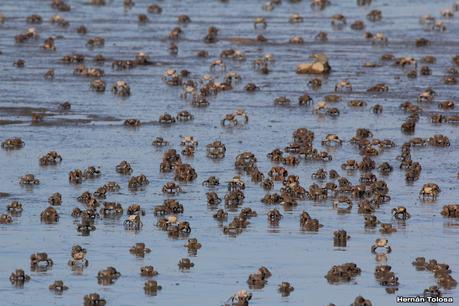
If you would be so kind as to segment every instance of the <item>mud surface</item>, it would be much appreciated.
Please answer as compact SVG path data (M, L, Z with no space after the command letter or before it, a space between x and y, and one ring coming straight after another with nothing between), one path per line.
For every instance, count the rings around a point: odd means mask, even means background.
M132 10L124 10L122 1L108 1L107 6L90 6L83 0L68 1L72 6L72 12L58 12L52 9L49 1L23 0L2 0L0 6L6 20L0 26L0 140L20 136L25 143L24 149L11 151L0 150L0 213L13 199L23 203L24 212L9 225L0 225L0 305L81 305L85 294L98 291L111 305L221 305L238 290L246 288L248 275L264 265L274 274L263 289L254 290L250 305L349 305L357 295L363 295L377 305L395 305L395 295L416 295L437 282L431 272L417 272L411 263L418 255L448 263L455 278L459 276L459 220L442 217L440 212L443 205L458 202L459 134L457 125L431 123L430 114L439 110L436 102L448 100L458 101L458 85L444 85L443 78L459 48L459 23L457 18L441 18L440 11L451 6L453 2L421 0L399 1L377 0L370 6L358 7L354 1L336 1L324 10L313 10L308 0L295 4L286 0L271 12L262 10L263 1L157 1L163 9L162 15L148 14L150 22L144 25L137 23L137 14L145 14L152 1L137 0ZM330 163L304 161L295 167L287 166L289 174L299 175L305 188L316 182L310 175L319 168L336 169L357 185L361 173L341 170L340 165L348 159L361 159L357 149L349 142L357 128L370 128L378 139L390 138L398 145L373 158L377 164L388 161L395 170L384 179L390 188L391 201L376 210L375 215L383 222L392 223L398 231L388 236L365 228L355 200L351 214L337 214L331 199L321 202L303 201L288 211L278 206L284 217L276 228L267 224L266 213L271 207L260 202L266 192L243 174L246 185L244 205L258 212L246 230L236 237L225 236L206 202L207 189L200 184L210 175L218 176L222 184L215 190L222 198L226 191L226 182L239 173L234 168L234 159L240 153L249 150L257 156L259 169L266 174L274 164L266 158L266 154L291 142L292 131L304 126L315 132L315 146L334 155ZM166 148L158 149L150 144L157 135L169 141L180 152L180 135L193 135L199 142L194 158L181 157L198 171L198 178L192 183L180 184L185 192L173 197L185 206L185 212L179 219L191 222L192 234L204 245L192 259L196 266L187 272L181 272L177 265L180 258L188 256L184 239L171 239L157 228L153 208L167 198L161 191L163 184L173 180L173 174L159 173L159 165ZM210 63L219 57L221 51L232 47L245 51L247 58L245 62L225 61L229 70L237 70L242 76L242 82L233 89L210 99L208 108L195 108L180 98L181 88L167 86L160 78L166 68L188 69L196 79L208 72ZM76 199L84 190L94 191L108 181L118 181L122 190L108 195L107 200L122 203L123 208L138 202L146 211L141 232L124 230L123 219L100 219L90 236L79 236L71 212L74 207L84 208ZM402 144L414 137L432 137L435 133L449 136L451 144L448 148L425 147L412 149L413 159L423 164L419 181L407 183L397 160ZM335 84L344 78L352 83L354 91L341 93L342 101L336 104L342 113L336 118L315 115L312 107L297 106L297 98L307 91L316 103L334 92ZM75 65L61 65L61 58L69 53L86 55L86 66L103 68L108 91L102 94L90 90L90 78L72 75ZM425 104L414 135L404 135L399 128L407 116L398 106L406 100L415 102L420 92L428 87L436 90L435 103ZM321 52L328 54L332 68L331 74L322 78L322 89L315 91L306 84L315 76L295 74L296 65L310 60L309 55ZM437 56L437 62L429 65L433 75L406 78L407 70L379 60L383 53L420 58L429 55ZM350 283L330 285L324 277L332 265L355 261L363 273ZM390 264L400 281L397 294L388 294L373 276L375 266L382 263ZM135 175L145 174L151 182L144 190L133 192L127 188L129 177L117 174L114 167L122 160L130 161ZM55 191L63 195L59 222L50 226L40 222L40 214L48 205L47 200ZM154 278L163 287L155 297L145 295L139 267L152 264L160 273ZM111 62L116 59L133 59L138 51L145 51L156 64L122 71L112 69ZM88 249L89 266L81 273L74 273L67 265L73 243ZM98 165L103 173L101 178L74 185L68 183L68 171ZM250 117L249 123L241 128L226 129L220 126L220 119L238 108L244 108ZM188 14L193 22L181 26L184 32L177 44L179 50L176 56L169 54L168 33L177 25L177 15ZM390 40L386 46L375 45L363 37L364 31L353 31L349 25L358 18L365 21L367 32L383 32ZM29 257L34 252L47 252L55 263L48 272L31 272ZM190 110L195 120L165 127L156 123L165 111L174 115L181 110ZM375 239L387 236L393 250L381 263L369 251ZM98 285L96 274L108 266L115 266L123 274L112 286ZM325 225L316 234L300 230L299 215L304 210ZM422 184L436 182L442 191L435 203L422 202L418 197ZM223 141L227 149L224 160L214 161L206 157L205 145L215 140ZM427 31L419 23L419 16L431 14L446 24L447 32ZM270 65L271 73L265 76L253 70L252 61L267 53L272 53L276 61ZM8 279L10 273L21 266L32 278L21 290L12 286ZM53 149L63 156L62 164L51 167L39 167L38 158ZM118 98L109 91L116 80L125 80L131 87L131 97ZM13 37L33 26L40 32L40 38L16 45ZM345 142L338 149L327 149L319 143L328 133L336 133ZM346 248L333 247L333 231L344 228L351 237ZM153 251L140 260L129 253L129 248L137 242L145 242ZM20 176L32 172L42 183L32 188L23 188L18 183ZM390 209L402 205L412 214L405 223L393 219ZM205 45L202 40L211 25L219 27L219 42ZM331 28L330 17L338 13L347 16L347 26L341 30ZM59 295L49 292L48 285L61 278L70 289ZM288 281L296 288L289 297L281 297L276 288L283 281ZM86 40L96 36L105 37L104 48L87 49ZM383 81L390 87L389 93L367 93L367 88ZM48 21L56 13L70 22L69 28L62 28ZM51 35L56 37L56 52L43 50L43 40ZM372 23L364 17L373 9L382 10L383 20ZM268 22L267 29L254 30L253 19L264 15ZM272 101L279 96L291 97L292 105L288 107L275 106ZM123 120L138 118L144 124L135 129L123 127ZM361 109L350 108L346 103L353 99L363 99L369 104ZM43 16L42 24L28 25L25 18L33 13ZM305 18L303 23L289 24L288 17L297 11ZM262 88L254 93L246 93L243 86L249 82L255 83ZM328 43L313 40L318 31L328 31ZM302 45L288 44L290 36L301 35L306 42ZM431 46L417 48L414 41L422 37L431 40ZM444 295L459 299L459 289L442 289ZM378 116L369 111L376 104L384 105L384 112ZM61 112L58 106L66 100L72 103L71 111ZM44 80L43 75L51 68L55 69L55 80ZM44 114L43 122L32 124L31 116L36 113ZM210 55L208 59L196 58L196 51L206 49ZM97 53L108 58L104 65L92 61ZM82 36L74 30L84 24L90 32ZM362 65L369 61L380 63L382 67L366 68ZM269 42L259 43L254 40L257 34L265 35ZM26 61L24 69L12 65L18 58ZM276 183L274 190L278 192L282 184ZM228 222L238 213L230 212ZM212 73L221 80L224 74Z

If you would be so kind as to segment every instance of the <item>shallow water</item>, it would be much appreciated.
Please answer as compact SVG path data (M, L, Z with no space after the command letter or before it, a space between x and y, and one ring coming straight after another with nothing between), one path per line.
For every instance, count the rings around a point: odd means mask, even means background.
M415 296L436 282L431 272L417 272L410 263L417 257L435 258L449 264L456 279L459 271L459 221L440 216L441 206L457 201L459 155L455 153L459 145L458 127L446 124L432 125L428 115L422 115L413 137L402 134L399 127L407 115L399 109L399 104L407 100L415 102L418 94L429 85L438 92L436 101L457 100L457 86L443 85L442 78L459 48L459 24L456 18L444 20L449 31L443 33L424 31L418 20L420 15L431 14L440 18L440 10L451 6L451 1L375 1L370 7L357 7L354 1L332 1L332 5L323 11L312 10L307 0L295 5L287 1L270 12L261 10L263 1L230 1L226 5L216 1L157 1L164 8L161 15L149 14L150 24L138 25L137 18L151 2L138 0L132 10L124 11L121 1L110 1L107 6L93 7L80 0L70 1L72 12L55 12L46 1L22 0L20 8L15 0L1 0L0 9L7 19L0 27L0 122L13 123L0 126L0 140L17 136L25 140L25 148L15 151L0 150L0 191L11 195L0 199L1 213L13 199L23 203L24 212L9 225L0 225L0 283L1 305L81 305L85 294L98 291L111 305L220 305L236 291L247 287L246 278L264 264L273 274L264 289L254 290L251 305L349 305L357 295L363 295L377 305L395 305L395 295ZM274 149L290 144L292 131L304 126L315 132L315 145L323 151L319 141L329 133L337 133L345 142L342 147L331 151L334 160L329 163L302 161L297 167L288 167L289 173L299 175L304 188L315 182L310 175L319 168L338 169L341 175L349 175L339 167L347 159L362 159L349 141L359 127L370 128L378 139L392 138L398 146L373 158L378 164L386 160L396 169L389 177L379 177L388 183L392 200L377 210L376 215L383 222L391 222L399 231L388 236L393 252L386 258L401 282L397 294L387 294L374 278L373 271L378 262L369 250L375 239L382 236L378 230L366 231L355 201L352 214L337 214L329 200L325 202L302 201L289 212L278 207L284 216L277 228L269 227L265 214L272 207L259 202L266 192L246 176L245 205L259 212L247 229L236 237L225 236L206 203L206 189L200 183L212 174L225 182L238 174L234 169L234 157L248 149L257 156L259 169L266 174L274 165L265 156ZM196 266L187 272L181 272L177 265L180 258L188 256L184 239L171 239L157 228L152 209L166 198L161 191L162 184L173 179L173 175L158 173L164 149L157 149L150 144L157 135L169 140L172 147L180 150L180 135L193 135L199 142L195 157L181 157L198 171L198 180L181 185L185 192L175 197L186 209L179 219L191 222L192 233L204 246L192 260ZM260 33L269 38L269 43L235 46L246 53L248 59L240 64L227 60L228 68L239 72L244 80L232 91L219 93L206 108L194 108L179 97L181 89L167 86L160 78L166 68L189 69L196 78L209 71L209 65L223 50L231 47L230 39L236 37L253 38ZM85 190L93 191L108 181L118 181L122 190L108 195L107 200L122 203L125 210L131 203L140 203L146 210L143 229L136 233L123 229L123 219L96 221L97 230L86 237L77 234L71 212L74 207L83 207L76 199ZM427 137L442 133L450 138L451 146L447 148L412 148L413 159L422 162L422 177L412 184L407 184L395 158L404 142L414 137ZM401 56L437 55L432 76L407 79L406 72L385 62L380 68L362 68L366 61L376 61L386 51ZM353 83L353 93L342 93L341 114L337 119L316 117L310 108L297 106L295 99L306 91L317 101L334 91L335 84L344 78ZM87 66L94 66L91 58L100 53L108 59L103 67L108 90L102 95L89 89L90 79L73 75L73 66L58 63L64 54L84 53ZM333 69L320 90L314 91L306 85L312 76L294 74L296 65L318 51L328 54ZM350 283L330 285L324 277L332 265L355 261L363 273ZM116 174L115 167L122 159L130 162L136 175L144 173L151 182L143 191L131 192L127 187L129 177ZM139 51L146 51L158 65L119 71L110 68L113 59L131 59ZM169 55L167 33L177 25L176 16L187 13L193 21L186 25L177 56ZM55 191L63 195L59 223L46 226L40 222L40 212L48 206L47 199ZM156 279L163 288L155 297L144 295L139 267L151 264L160 272ZM68 184L68 171L91 165L100 166L103 177L78 185ZM73 273L67 265L72 244L79 244L88 250L89 267L80 274ZM13 37L31 26L24 21L31 13L43 15L43 23L36 26L41 39L16 45ZM363 38L363 32L350 30L349 23L362 18L370 32L382 32L390 38L387 47L375 46ZM219 123L223 115L242 107L248 112L251 121L244 128L224 129ZM175 115L182 108L193 113L194 121L164 127L154 123L164 111ZM46 251L55 263L50 271L38 273L29 271L29 255ZM439 184L442 191L437 201L430 204L418 200L418 191L427 181ZM269 76L253 72L252 60L270 52L277 59ZM304 209L324 224L317 234L300 231L299 216ZM108 266L115 266L123 274L112 286L97 285L96 273ZM226 157L219 162L206 158L205 145L220 139L227 147ZM22 266L32 278L22 289L14 288L8 280L9 273ZM64 161L56 167L40 167L37 158L54 149L62 155ZM113 96L108 88L120 78L130 83L132 95L124 99ZM346 248L333 248L333 231L344 228L352 236ZM137 242L145 242L153 251L141 260L130 254L128 249ZM391 209L400 205L406 206L412 217L403 224L392 219ZM331 29L329 17L341 11L348 19L348 26L339 31ZM202 39L211 24L221 29L218 44L203 44ZM32 172L42 183L30 189L19 186L19 177ZM48 291L48 285L60 278L71 288L60 296ZM57 52L49 52L40 48L44 39L54 35L63 35L56 42ZM105 48L85 48L86 39L95 36L106 37ZM289 297L281 297L276 286L287 280L296 288ZM67 30L52 24L48 19L56 13L71 21ZM365 92L368 87L382 82L390 86L389 93L373 94ZM272 100L281 94L293 99L292 107L275 107ZM383 21L372 23L364 17L372 8L383 11ZM123 128L123 120L130 117L149 123L135 129ZM253 19L265 15L269 23L266 30L253 30ZM349 108L346 101L364 98L369 106L358 110ZM47 115L43 124L31 125L30 114L44 111ZM242 88L248 81L261 85L261 90L251 95ZM414 42L420 36L432 40L432 46L416 49ZM306 18L302 24L290 24L287 18L296 11ZM70 113L57 113L58 104L68 100L73 104ZM323 30L329 33L328 43L314 41L315 34ZM299 34L307 42L303 45L289 45L288 39ZM54 67L56 74L54 81L43 80L43 73ZM89 28L89 34L81 37L74 29L83 23ZM384 105L384 112L377 116L368 109L378 103ZM210 51L209 59L199 59L194 55L200 48ZM11 64L20 57L26 60L26 66L19 70ZM459 299L459 289L444 290L444 295ZM223 183L215 190L223 198L227 185ZM422 105L426 113L437 110L436 105ZM360 175L357 171L349 179L357 184ZM238 213L230 212L229 221Z

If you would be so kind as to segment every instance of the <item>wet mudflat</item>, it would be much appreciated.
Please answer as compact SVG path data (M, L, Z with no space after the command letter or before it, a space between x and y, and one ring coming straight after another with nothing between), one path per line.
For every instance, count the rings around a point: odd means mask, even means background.
M459 23L456 15L446 19L441 12L454 6L452 1L373 1L372 5L358 6L355 1L333 1L323 10L311 7L311 1L286 2L266 11L263 1L138 1L128 10L121 1L109 1L103 6L88 5L86 0L68 1L72 11L64 12L51 8L52 1L24 1L2 0L0 10L5 19L0 25L0 141L19 136L25 143L21 150L0 150L0 214L13 200L22 203L23 212L8 224L0 224L0 291L4 305L82 305L84 295L97 291L110 305L223 305L237 290L246 289L253 295L249 305L350 305L359 294L372 301L373 305L395 305L395 295L422 295L425 289L438 283L430 271L416 271L412 263L418 256L448 264L455 279L459 270L459 220L441 215L443 205L458 203L459 126L446 122L432 124L432 114L457 115L455 108L439 109L439 102L458 100L458 85L444 83L455 64L451 59L459 53ZM354 204L348 213L332 205L340 193L323 200L297 199L297 206L268 205L260 201L266 194L279 193L283 182L275 181L273 190L267 192L244 171L234 169L237 154L250 150L257 158L256 165L266 179L272 166L281 166L300 178L299 184L308 190L311 184L339 183L337 179L316 180L311 175L322 167L327 171L333 169L357 186L365 171L341 169L348 159L363 160L358 147L351 142L358 128L371 129L373 139L390 139L397 145L370 157L378 165L388 161L394 170L387 176L371 171L389 187L390 201L374 207L373 216L397 229L393 234L381 234L379 224L374 229L364 228L364 213L357 213L361 198L348 195ZM185 86L170 86L162 79L166 69L187 70L192 74L183 80L199 80L207 73L220 83L228 71L237 71L242 78L232 89L207 97L208 107L197 107L181 97ZM86 209L77 199L84 191L93 191L112 180L122 188L97 201L121 202L125 212L117 218L102 217L94 221L96 229L86 236L76 231L81 220L71 215L74 208ZM181 161L194 167L198 177L190 182L176 182L184 192L166 196L161 187L174 179L174 172L159 172L164 153L172 148L182 152L181 138L190 134L199 142L192 157L181 155ZM302 127L314 132L313 146L332 155L332 161L320 161L298 155L299 165L274 164L266 155L276 148L282 149L293 142L292 133ZM177 217L191 225L191 233L174 238L158 228L153 209L167 199L177 199L185 208ZM399 163L403 144L418 136L425 140L437 134L447 136L451 145L442 147L431 145L411 146L411 159L423 166L418 179L408 183ZM223 199L228 190L226 183L238 174L245 183L243 204L236 209L207 205L206 193L213 190ZM94 79L73 74L77 64L62 64L62 57L74 54L85 55L85 66L103 69L107 90L101 94L89 86ZM331 285L324 277L333 265L355 262L362 272L350 281ZM311 62L311 54L326 53L332 70L326 75L295 74L298 63ZM236 236L223 234L223 228L247 206L259 213L248 220L250 224ZM375 266L390 265L398 278L398 291L391 295L375 278ZM55 191L62 194L58 223L41 223L40 214L49 206L48 199ZM136 202L145 210L140 231L130 230L123 225L128 207ZM74 272L68 265L73 244L87 249L88 268ZM120 70L111 67L114 60L132 60L141 51L149 55L152 64ZM69 183L69 171L100 166L101 176L74 184ZM273 273L262 289L249 289L248 276L263 265ZM45 251L55 264L46 271L32 272L29 255ZM232 127L221 127L223 116L243 108L249 117L248 123ZM246 60L223 58L227 71L209 68L226 48L243 51ZM164 112L176 116L182 109L191 112L194 120L166 125L157 122ZM316 109L327 95L340 95L341 101L327 104L340 110L339 116L333 117ZM98 284L97 273L111 265L122 274L113 284ZM305 210L324 225L316 232L302 229L299 215ZM227 146L224 159L210 159L205 146L217 139ZM419 193L425 183L436 183L442 189L435 201L423 201ZM384 256L369 252L377 238L387 238L393 251ZM32 278L20 289L12 285L8 278L19 267ZM50 151L58 151L63 161L55 166L40 166L39 158ZM389 53L399 57L413 57L418 64L396 67L395 60L383 61L380 56ZM131 95L119 98L110 89L119 79L129 83ZM253 61L272 53L268 75L254 69ZM151 183L137 190L128 189L130 177L144 174ZM346 247L334 247L333 233L343 228L350 237ZM413 112L419 115L414 133L404 133L400 127ZM152 251L140 259L128 251L137 242L144 242ZM40 37L16 44L15 36L34 26ZM144 293L144 282L154 278L162 288L154 297ZM190 257L185 246L188 238L197 238L203 247ZM444 23L445 29L420 23L420 17L429 14ZM27 187L19 184L20 177L31 172L41 183ZM283 216L278 225L268 223L266 213L276 207ZM400 221L392 215L393 207L405 206L411 218ZM337 134L343 143L331 148L320 143L329 134ZM214 44L202 41L210 26L218 27L218 39ZM47 288L57 279L70 288L58 296ZM132 175L120 175L114 168L125 159L133 168ZM437 93L431 102L419 102L419 95L430 86ZM160 273L153 277L140 277L140 267L152 265ZM277 286L287 280L296 290L282 298ZM331 17L337 14L346 16L346 24L340 29L331 26ZM210 189L200 184L210 176L218 176L221 185ZM88 48L86 40L99 36L105 39L104 47ZM228 209L228 220L221 223L212 218L218 208ZM180 259L189 257L195 266L183 271L177 265ZM441 288L442 294L459 300L457 287ZM372 10L381 10L383 18L375 23L366 18ZM47 37L55 37L55 52L41 47ZM388 42L363 37L366 32L383 33ZM409 113L399 107L406 101L423 108ZM342 80L350 81L353 90L335 90L335 85ZM70 23L66 28L49 21L57 14ZM25 19L34 13L44 18L40 24L28 24ZM139 118L141 126L134 128L124 126L124 119ZM169 32L179 25L183 31L178 40L168 38ZM366 89L383 82L390 90L376 93ZM314 100L310 105L298 105L298 98L306 93ZM162 136L170 145L156 148L151 141ZM290 105L277 105L272 101L283 95L291 100ZM156 2L162 9L161 14L148 13L147 7ZM355 20L363 20L366 27L360 31L350 28ZM255 18L264 16L268 26L254 28ZM177 23L177 16L187 14L192 21L185 24ZM305 18L296 24L288 21L294 12ZM247 92L244 87L251 82L260 87L256 92ZM315 39L320 31L328 32L328 42ZM308 83L317 77L323 85L315 90ZM363 107L350 107L350 100L365 100ZM302 36L304 44L288 43L293 36ZM138 14L147 14L149 23L138 23ZM420 37L431 41L427 46L415 46ZM46 80L43 76L50 69L54 69L54 79ZM421 75L420 66L429 66L431 75ZM371 111L377 103L385 109L378 115ZM83 36L75 31L83 24L89 31ZM425 56L436 56L436 63L423 63ZM199 50L208 50L208 58L196 57ZM62 102L70 101L71 110L62 111ZM20 59L26 60L23 69L12 64ZM176 55L170 53L171 41L179 48ZM104 55L106 62L93 61L98 54ZM256 41L257 34L267 37L267 42ZM406 76L415 68L417 78Z

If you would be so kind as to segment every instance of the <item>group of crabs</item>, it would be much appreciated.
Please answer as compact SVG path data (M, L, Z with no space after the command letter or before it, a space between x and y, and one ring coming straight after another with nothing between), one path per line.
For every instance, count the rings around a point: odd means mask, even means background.
M299 128L292 133L293 141L282 148L274 148L266 157L275 165L264 174L258 167L256 155L248 150L236 156L234 166L239 175L227 182L227 190L222 200L214 188L220 185L220 179L212 175L201 184L210 190L206 194L208 207L216 210L213 216L222 226L223 234L235 236L243 232L258 213L249 207L240 208L244 205L246 183L243 176L267 192L261 200L267 207L279 205L285 210L291 210L305 200L316 202L330 201L332 209L341 214L351 213L356 202L357 213L363 215L363 226L368 229L379 228L379 232L386 236L398 231L391 222L382 223L376 215L378 209L391 200L387 183L372 172L377 170L382 178L391 174L395 167L388 162L377 163L372 159L397 146L392 140L375 138L372 131L366 128L357 128L355 137L345 142L336 134L327 134L320 142L320 148L314 145L315 133L307 128ZM209 66L210 73L199 77L186 70L167 69L161 77L165 84L181 89L180 97L194 107L208 107L210 100L221 92L233 90L243 79L237 71L227 71L228 61L241 62L246 60L245 52L237 49L225 49ZM77 199L84 207L75 207L70 214L81 221L75 226L78 233L89 236L96 228L98 218L121 218L125 213L121 203L105 201L109 193L116 192L122 187L110 180L93 192L83 192ZM180 143L183 148L180 153L170 147L165 151L159 168L161 173L173 173L173 180L163 185L162 192L169 197L182 193L180 182L194 182L199 175L191 164L184 163L181 156L193 157L199 142L192 136L183 136ZM403 134L412 135L423 113L423 107L437 106L440 111L429 114L433 124L459 123L459 116L447 112L455 108L454 100L436 101L437 92L430 87L420 92L415 102L406 101L400 104L400 109L408 115L400 127ZM202 245L196 238L189 238L192 228L189 222L179 220L179 216L184 213L184 206L174 199L169 198L153 208L153 213L158 218L156 226L174 239L188 239L185 245L190 256L195 256ZM330 152L338 150L346 142L350 143L358 153L360 160L350 159L341 164L341 170L347 173L360 173L359 183L355 184L337 170L320 168L310 176L314 182L306 188L301 185L299 176L293 175L288 167L296 167L302 160L328 163L334 158ZM419 181L422 173L421 163L412 159L411 148L429 146L448 149L451 140L445 135L437 134L427 138L415 137L403 144L397 160L407 182ZM334 92L316 103L308 93L298 96L298 106L311 107L316 116L339 117L341 112L338 106L344 92L352 92L353 84L344 78L335 85ZM441 288L450 289L457 286L448 265L418 257L412 264L419 270L428 270L434 273L438 285L425 289L423 295L441 297ZM105 93L104 69L86 66L84 54L63 55L61 63L74 65L73 75L91 79L89 87L99 93ZM434 56L426 56L418 60L408 56L398 58L386 52L380 57L381 62L392 62L393 66L405 70L407 78L417 78L419 62L424 65L419 68L419 75L427 77L433 73L429 65L437 62ZM325 277L329 283L349 282L359 275L361 270L354 262L332 267ZM129 161L122 161L114 168L118 174L131 176L127 188L133 190L147 188L150 180L143 174L132 176L133 169ZM398 278L389 265L377 265L374 273L376 280L391 294L398 289ZM142 219L147 211L137 203L126 208L126 217L123 223L126 230L140 231L143 227ZM43 223L59 223L58 207L62 205L62 195L57 192L48 197L49 206L39 215ZM145 52L138 52L133 59L112 61L113 70L123 70L155 64ZM249 124L249 115L243 108L222 116L220 124L225 128L243 127ZM78 185L87 180L99 179L103 174L98 167L90 166L86 170L76 169L68 173L69 183ZM88 266L85 249L74 244L68 264L73 270L81 270ZM181 110L174 116L166 112L159 117L159 124L167 125L194 120L194 116L187 110ZM22 203L13 200L6 208L6 213L0 215L0 224L10 224L23 213ZM47 271L55 262L45 253L34 253L31 257L31 271ZM263 288L271 274L267 267L261 267L257 272L249 275L247 282L250 288ZM318 232L323 225L304 210L298 217L300 230ZM421 201L435 202L441 191L440 186L432 182L423 185L418 195ZM270 65L275 62L273 54L266 54L253 60L253 69L260 74L271 74ZM392 252L388 239L383 237L376 239L370 250L379 260ZM112 285L122 274L113 266L97 272L98 283ZM212 159L224 159L227 147L218 139L206 145L207 156ZM130 85L125 80L118 80L111 86L112 94L126 98L132 94ZM38 158L41 167L60 165L63 160L58 152L52 151ZM438 32L446 31L445 23L430 16L421 16L420 22L423 26ZM248 305L253 293L241 289L228 300L229 305ZM184 32L181 27L175 27L168 35L170 53L178 54L177 44ZM344 229L338 229L333 234L334 247L345 248L350 237ZM393 220L402 223L413 217L403 205L391 210ZM22 44L40 36L36 28L30 28L15 37L16 44ZM24 140L16 137L4 140L0 146L5 150L18 150L25 146ZM31 279L24 270L18 269L9 276L12 283L19 287ZM273 208L266 212L267 223L274 227L279 226L283 216L279 209ZM445 85L456 85L459 73L456 67L450 67L442 78ZM451 218L459 218L459 204L443 205L441 215ZM386 45L389 39L382 33L367 33L363 36L374 44ZM152 251L144 243L138 242L128 252L138 257L143 257ZM206 44L213 44L219 41L219 29L211 26L203 40ZM106 301L96 293L84 296L84 305L105 305ZM347 18L340 13L330 18L333 29L343 29L347 24ZM32 174L26 174L19 179L20 185L32 187L42 182ZM87 40L86 45L89 49L100 48L105 45L105 38L96 36ZM155 294L162 288L155 280L149 279L144 284L145 293ZM374 94L388 92L390 87L383 82L370 87L366 91ZM63 0L51 0L52 7L59 11L70 11L72 7ZM292 106L292 99L285 96L274 98L274 105L279 107ZM347 106L352 109L368 107L366 100L355 99L347 102ZM142 266L140 276L153 277L159 274L153 266ZM69 288L61 280L56 280L48 289L61 293ZM57 49L54 37L48 37L41 47L54 53ZM283 296L288 296L295 288L288 282L282 282L278 289ZM378 22L383 18L381 10L372 10L366 17L371 22ZM330 4L329 0L310 0L314 9L326 9ZM50 22L66 29L70 22L56 14ZM253 26L258 30L268 28L267 18L257 17ZM182 258L177 265L183 271L195 266L189 258ZM271 11L283 3L279 0L270 0L262 6L264 10ZM313 78L307 84L313 90L319 90L323 84L321 78ZM459 8L459 3L440 13L445 18L451 18ZM170 142L158 136L152 144L159 148L170 146ZM162 8L155 3L147 8L148 14L162 14ZM30 25L44 22L40 15L31 15L26 20ZM246 83L244 90L252 93L263 89L254 83ZM128 127L139 127L142 123L137 119L126 119L123 124ZM358 296L352 306L372 305L369 300ZM301 23L305 19L298 12L289 17L290 23ZM361 31L366 27L361 19L350 25L352 30ZM373 114L381 114L384 110L383 105L377 104L369 108ZM191 22L191 17L181 14L177 21L182 25ZM422 38L416 40L416 47L429 46L430 40ZM302 44L305 40L297 35L288 40L292 44ZM108 60L100 53L93 58L97 65ZM314 39L322 41L329 40L326 32L320 32ZM137 20L142 24L149 22L148 15L140 14ZM250 42L262 43L268 40L261 34ZM201 58L209 57L209 51L199 50L196 55ZM54 79L54 68L45 73L46 80ZM106 0L90 0L92 5L107 5ZM125 9L131 9L135 1L124 0ZM368 61L363 67L374 68L382 65ZM84 25L75 30L84 36L88 31ZM231 222L225 223L230 212L238 212ZM372 0L357 0L357 5L370 5ZM24 67L26 62L20 59L14 63L19 68ZM459 54L452 58L454 65L459 65ZM60 106L68 111L71 105L68 101ZM326 63L322 55L317 55L321 64ZM281 185L279 192L272 192L277 184ZM43 120L36 113L32 121ZM6 18L0 14L0 24ZM215 74L223 75L221 82ZM223 201L224 208L218 208Z

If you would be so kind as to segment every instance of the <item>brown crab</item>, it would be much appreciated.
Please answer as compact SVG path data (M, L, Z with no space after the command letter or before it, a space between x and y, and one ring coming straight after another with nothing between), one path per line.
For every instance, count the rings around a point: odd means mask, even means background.
M57 210L51 206L50 206L45 209L45 210L41 212L40 217L42 222L49 224L58 222L59 218L59 216Z
M30 276L25 273L24 270L20 269L16 269L15 272L11 273L9 279L12 284L16 286L21 287L23 286L25 282L29 281L31 279Z
M53 284L49 285L49 290L52 290L56 292L57 293L61 293L69 288L63 284L65 283L61 280L56 280Z
M147 254L151 252L151 249L147 248L145 245L145 243L137 243L129 249L130 253L134 255L140 257L144 257L146 253Z
M92 293L84 296L84 306L105 306L107 302L106 301L106 300L101 297L98 293Z
M125 81L121 80L116 82L115 82L112 87L112 92L116 95L124 97L130 96L131 92L130 87Z
M20 182L18 182L22 185L38 185L40 182L38 178L37 180L33 174L26 174L20 178Z
M383 238L380 238L376 239L374 244L371 248L371 252L375 254L378 249L383 249L387 252L385 253L390 253L392 250L390 246L388 244L388 239Z
M155 295L156 295L157 291L162 289L162 287L156 282L158 281L153 280L149 280L144 283L144 290L146 294Z
M60 206L62 203L62 195L59 193L57 192L48 198L48 203L53 206Z
M222 120L221 119L221 124L223 127L236 126L247 124L249 120L248 114L243 109L239 109L234 112L230 114L226 114Z
M9 138L2 142L1 147L6 150L17 150L23 148L25 144L23 140L20 138L17 137L13 138Z
M440 187L437 184L433 183L428 183L424 184L419 194L422 199L430 199L435 200L441 191Z
M278 290L281 294L284 297L289 296L292 291L294 291L294 287L288 282L282 282L282 283L278 285Z
M49 258L47 253L35 253L30 256L31 268L33 271L42 269L46 271L49 268L53 266L53 259Z

